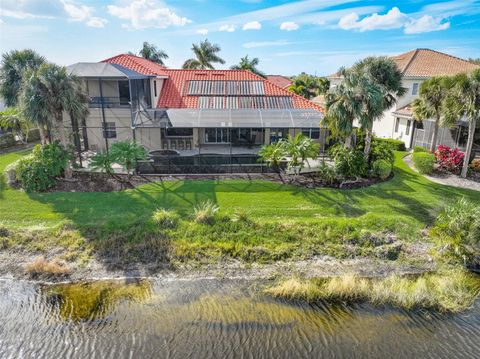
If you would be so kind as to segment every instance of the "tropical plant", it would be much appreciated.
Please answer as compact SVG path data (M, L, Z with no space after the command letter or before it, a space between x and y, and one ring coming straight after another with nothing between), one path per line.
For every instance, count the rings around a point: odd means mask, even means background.
M371 161L372 163L376 161L381 160L387 161L390 165L391 169L392 168L394 161L395 155L394 157L394 152L393 145L387 142L374 140L373 142L372 140Z
M221 50L220 45L210 43L207 39L198 44L192 44L192 50L196 58L187 59L183 65L183 69L214 69L213 63L219 63L224 65L225 61L217 55Z
M156 46L145 41L142 48L139 52L140 56L146 59L164 66L164 60L169 58L168 54L164 51L160 49L159 50Z
M460 74L454 78L453 82L448 91L444 102L443 111L447 123L455 123L458 119L463 117L468 121L469 125L468 137L467 142L461 176L466 177L472 150L476 127L480 120L480 68L468 75L464 74Z
M393 60L387 57L367 57L354 65L350 71L353 72L353 76L359 77L359 81L361 84L361 94L360 98L362 109L358 119L360 126L365 132L365 141L364 152L365 158L368 162L370 154L373 125L374 121L378 119L382 116L384 111L390 108L395 104L397 99L405 94L407 89L402 86L402 75L400 71Z
M26 137L26 141L28 141L28 133L30 129L31 125L25 118L21 112L16 108L8 108L1 112L0 113L0 126L13 129L21 142L24 142L24 133Z
M110 154L112 158L112 161L119 164L126 170L129 176L136 167L138 160L146 159L146 153L145 148L141 146L134 142L124 141L120 141L113 143L110 150Z
M235 65L231 66L231 69L236 70L246 70L251 72L262 77L266 77L264 73L257 69L257 67L259 63L259 59L255 57L250 60L248 56L248 54L240 59L239 65Z
M292 85L288 89L292 92L305 98L310 99L321 94L324 94L328 91L330 84L328 79L322 77L318 77L304 73L302 73L299 75L294 77Z
M390 175L392 171L392 165L387 160L381 159L380 159L373 161L372 168L374 175L378 177L383 180L387 179Z
M98 153L91 157L90 160L90 164L89 166L92 170L97 171L104 172L109 175L111 176L115 173L112 167L114 161L110 153L106 152L98 152Z
M442 121L443 108L442 106L448 90L448 78L444 77L433 77L426 80L420 85L419 97L414 100L412 106L414 118L419 121L423 121L432 118L434 119L434 127L432 133L431 141L429 151L434 152L436 148L439 127Z
M286 151L284 141L280 140L270 144L262 146L259 152L259 160L267 163L267 165L271 166L275 171L279 172L281 168L281 164L285 159L286 155Z
M27 70L36 70L45 62L44 58L32 50L27 49L25 50L14 50L9 52L3 53L0 69L0 97L2 97L6 106L9 107L14 107L18 105L18 100L22 85L24 75Z
M312 158L315 159L318 155L320 148L319 144L310 138L300 133L295 136L289 136L283 142L286 155L290 158L289 165L292 167L298 166L303 167L306 161L310 168L310 165L308 162L308 158Z
M338 180L337 173L336 175L335 169L330 166L324 161L322 161L319 166L318 169L318 175L321 180L327 185L331 185L335 184Z
M211 200L208 200L199 204L194 207L194 211L195 221L202 224L213 224L215 221L215 214L219 211L219 207Z
M469 201L464 198L462 198L448 205L442 210L430 232L430 236L436 241L438 251L442 257L467 266L480 265L480 207L478 203L474 203Z
M334 163L335 172L340 176L347 179L352 178L357 178L366 175L367 171L367 165L364 158L362 152L354 149L347 148L338 144L329 149L329 154L332 159Z
M65 67L60 66L53 64L42 64L39 69L26 78L26 82L23 87L22 97L22 101L25 112L39 119L51 119L56 128L61 145L67 150L69 144L65 130L63 113L66 112L79 117L84 116L88 112L87 103L87 97L83 94L83 90L79 78L74 75L68 73ZM71 170L68 165L65 171L65 178L71 178ZM34 96L29 97L30 93Z
M437 149L434 154L436 161L438 164L440 169L455 173L458 173L460 167L463 161L464 153L457 148L453 149L447 146L443 145L439 145Z
M434 168L435 158L434 154L433 154L426 152L414 152L412 156L413 162L415 166L415 167L420 173L424 174L428 174L432 173Z

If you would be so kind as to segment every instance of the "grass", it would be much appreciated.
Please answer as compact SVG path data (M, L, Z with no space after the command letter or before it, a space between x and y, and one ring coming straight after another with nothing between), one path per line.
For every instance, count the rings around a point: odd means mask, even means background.
M360 278L350 274L324 279L290 279L269 288L265 292L276 297L306 300L311 302L317 300L354 302L359 301L367 301L375 305L392 305L409 310L419 308L433 309L445 312L458 312L466 309L472 305L480 292L480 280L477 276L458 270L451 270L443 273L429 274L413 277L390 276L386 278L376 279Z
M69 274L70 270L67 265L57 258L50 261L48 261L43 257L39 257L31 262L26 264L25 269L28 275L32 278L36 278L41 277L45 278L63 276Z
M372 238L383 238L393 234L400 242L418 239L423 229L431 225L441 205L464 196L473 202L480 202L480 192L449 187L434 183L411 170L402 160L404 153L397 152L393 180L359 190L308 189L262 180L195 180L154 182L127 191L107 193L39 193L31 194L7 188L0 192L0 224L10 235L0 239L2 247L45 254L50 248L63 248L63 258L68 260L87 259L93 254L99 258L141 261L214 261L224 258L238 258L243 260L268 262L280 259L305 258L320 254L327 254L342 258L357 256L376 256L383 245L376 243ZM208 202L220 209L213 224L207 225L194 222L194 208ZM0 154L0 172L9 163L29 152ZM159 224L169 216L182 218L171 228ZM156 213L159 207L169 212Z

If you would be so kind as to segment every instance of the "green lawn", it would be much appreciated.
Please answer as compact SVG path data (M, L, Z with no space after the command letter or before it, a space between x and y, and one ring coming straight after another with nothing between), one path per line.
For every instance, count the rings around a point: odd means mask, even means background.
M319 189L311 190L267 181L229 180L209 180L167 181L148 184L125 192L105 193L54 193L28 194L17 190L7 189L0 193L0 221L8 227L41 226L52 227L64 221L79 225L100 225L106 223L129 223L141 217L149 216L155 208L162 207L174 209L185 215L189 214L195 204L209 199L217 203L224 213L230 213L237 209L243 210L260 220L268 220L290 218L305 220L312 220L319 217L357 217L367 214L374 214L384 217L403 218L407 221L418 226L424 226L430 224L438 209L446 202L464 195L474 201L480 201L480 192L449 187L434 183L409 169L402 160L404 153L396 153L395 176L391 181L364 189L354 190ZM8 164L21 156L25 152L0 155L0 172Z

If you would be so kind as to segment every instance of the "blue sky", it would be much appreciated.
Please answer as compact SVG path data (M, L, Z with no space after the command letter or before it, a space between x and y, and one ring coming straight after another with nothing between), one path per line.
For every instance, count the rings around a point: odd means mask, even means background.
M302 71L324 75L334 72L342 65L347 66L367 55L389 55L404 52L414 48L430 48L461 57L480 57L480 0L424 1L378 1L298 0L293 1L253 0L234 1L222 0L129 0L0 0L0 49L2 53L10 49L32 48L54 62L66 65L82 61L98 61L120 53L139 50L143 41L148 41L165 50L171 56L165 63L170 67L180 67L186 58L191 57L191 44L207 38L222 47L221 55L227 62L224 68L238 62L239 58L247 54L260 59L260 69L269 74L293 75Z

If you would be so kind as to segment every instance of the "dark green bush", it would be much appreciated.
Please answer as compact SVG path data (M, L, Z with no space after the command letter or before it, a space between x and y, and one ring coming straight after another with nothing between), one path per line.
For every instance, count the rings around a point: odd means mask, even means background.
M21 187L28 192L37 191L44 191L56 184L56 178L62 175L68 163L68 153L64 150L62 146L57 143L53 143L43 146L37 145L31 154L17 161L15 171L17 180L20 182Z
M382 141L373 141L372 143L370 159L371 163L381 160L387 161L393 167L394 159L394 145L388 142Z
M386 143L392 146L394 150L399 151L405 151L406 149L405 143L403 141L395 139L373 138L373 143L377 142L378 143Z
M322 181L323 182L328 185L332 185L336 183L338 180L335 170L331 166L327 165L323 160L318 169L318 175Z
M329 149L329 156L333 159L335 171L338 175L344 178L352 178L364 176L367 174L367 165L365 161L363 152L355 149L350 149L340 145L336 145Z
M413 161L416 168L420 173L424 174L428 174L432 173L434 168L435 158L434 154L432 154L425 152L416 152L414 153L413 154Z
M419 152L430 152L427 149L421 146L414 146L413 151L414 153Z
M383 180L387 179L390 175L392 171L392 164L388 162L389 161L382 159L380 159L373 162L372 169L374 175L379 178Z
M28 130L28 142L32 142L40 140L40 131L36 128Z
M15 139L13 134L11 133L0 134L0 148L6 148L11 147L15 145Z

